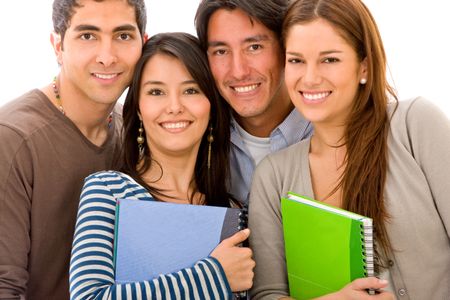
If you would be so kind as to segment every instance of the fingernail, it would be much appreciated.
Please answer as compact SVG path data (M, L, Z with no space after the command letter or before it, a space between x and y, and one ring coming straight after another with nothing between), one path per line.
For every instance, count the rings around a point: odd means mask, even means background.
M384 279L379 279L379 283L384 285L389 283L388 282L388 281Z

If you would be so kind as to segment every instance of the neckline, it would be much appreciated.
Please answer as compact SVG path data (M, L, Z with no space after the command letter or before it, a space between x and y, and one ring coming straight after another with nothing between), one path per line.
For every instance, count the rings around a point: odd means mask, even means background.
M40 96L39 98L43 100L41 101L50 109L52 113L54 118L59 120L72 130L74 130L83 142L89 147L98 152L101 152L109 146L115 139L116 123L117 117L114 117L111 123L111 125L108 129L107 136L103 144L98 146L91 142L80 130L72 120L65 115L61 113L59 109L55 106L49 97L40 89L34 89ZM111 113L114 114L115 112L115 106Z

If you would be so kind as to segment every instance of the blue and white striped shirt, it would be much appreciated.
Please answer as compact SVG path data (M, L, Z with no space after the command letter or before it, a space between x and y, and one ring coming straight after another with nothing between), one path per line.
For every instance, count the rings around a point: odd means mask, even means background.
M230 128L231 141L230 158L230 184L229 189L231 194L244 205L248 205L248 200L252 177L256 167L254 160L246 147L238 130L236 121L233 117ZM313 130L311 123L308 121L294 108L288 116L270 134L270 148L271 153L276 152L302 140L310 136Z
M129 176L119 172L106 171L93 174L86 178L81 195L72 249L70 265L70 296L71 300L90 299L228 299L232 298L232 293L224 272L220 264L215 258L209 257L200 260L193 266L171 274L165 274L147 281L122 284L116 284L114 278L113 252L116 200L125 198L146 201L155 201L147 190L137 183Z

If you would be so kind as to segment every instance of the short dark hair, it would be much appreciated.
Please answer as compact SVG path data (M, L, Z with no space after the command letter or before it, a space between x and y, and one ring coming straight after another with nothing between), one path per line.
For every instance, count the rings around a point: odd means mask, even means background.
M75 8L81 7L81 4L76 0L54 0L53 5L53 14L52 12L53 27L55 32L61 35L61 40L63 41L67 29L70 25L70 22L74 12ZM127 0L129 5L135 8L136 21L139 30L142 37L146 30L147 17L146 13L145 0ZM92 0L98 2L102 2L106 0Z
M123 131L124 141L121 159L122 165L119 169L132 177L143 186L147 188L153 196L164 195L164 191L158 190L150 186L142 179L142 175L150 168L151 164L157 163L152 158L151 150L145 143L143 163L139 161L139 154L137 140L139 134L140 120L138 115L139 109L139 99L142 76L146 63L157 54L168 55L177 59L184 65L201 90L209 101L211 106L210 113L210 123L214 139L211 145L211 159L210 170L207 166L208 151L209 145L208 141L209 129L203 134L195 166L194 179L197 191L206 195L204 204L218 206L229 206L231 197L227 192L226 181L228 177L229 163L230 134L229 129L229 111L215 86L213 77L210 71L206 54L201 48L197 38L187 33L161 33L151 37L144 45L141 57L136 65L133 78L123 108Z
M231 10L240 9L250 16L249 17L261 23L270 30L275 33L279 39L281 36L282 26L284 14L288 6L289 2L288 0L202 0L199 5L195 17L195 26L200 43L203 49L206 50L208 46L208 39L207 41L209 19L215 11L222 9Z

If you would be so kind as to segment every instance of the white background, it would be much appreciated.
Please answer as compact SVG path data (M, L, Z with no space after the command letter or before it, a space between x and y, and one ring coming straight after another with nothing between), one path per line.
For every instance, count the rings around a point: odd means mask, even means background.
M450 61L450 19L444 6L447 1L441 0L364 0L371 10L377 22L383 38L388 60L392 81L401 99L422 95L435 103L450 116L450 104L446 93L449 79ZM0 27L3 31L0 46L1 67L0 72L0 105L22 94L30 89L45 86L59 72L49 40L49 36L52 29L51 16L52 0L23 0L21 1L0 1ZM158 32L173 31L185 31L195 34L193 19L199 0L147 0L148 20L147 32L151 35Z

